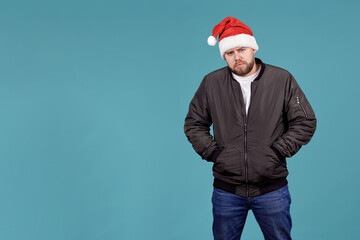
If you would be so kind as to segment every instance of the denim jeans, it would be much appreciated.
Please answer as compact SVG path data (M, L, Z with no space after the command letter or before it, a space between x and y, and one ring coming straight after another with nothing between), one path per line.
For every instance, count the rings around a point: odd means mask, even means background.
M290 233L292 226L290 211L291 198L287 185L279 189L256 197L243 197L215 188L214 189L212 198L213 210L213 215L214 219L213 224L213 234L215 240L236 240L240 239L241 235L246 219L249 210L251 209L259 225L264 236L265 240L286 240L291 239Z

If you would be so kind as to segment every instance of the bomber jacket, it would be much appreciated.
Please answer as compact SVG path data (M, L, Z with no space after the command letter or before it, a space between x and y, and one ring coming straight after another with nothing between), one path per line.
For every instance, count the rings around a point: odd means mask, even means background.
M316 130L316 120L314 112L305 95L292 75L284 69L263 63L260 59L256 58L256 63L261 65L260 73L251 84L251 99L247 116L245 112L245 107L240 85L232 76L229 67L224 67L205 76L189 105L189 110L185 119L184 130L187 137L196 152L204 159L213 163L214 186L223 190L247 197L260 195L277 189L287 184L286 178L288 174L286 159L297 153L301 147L309 142ZM211 125L213 125L213 137L210 132Z

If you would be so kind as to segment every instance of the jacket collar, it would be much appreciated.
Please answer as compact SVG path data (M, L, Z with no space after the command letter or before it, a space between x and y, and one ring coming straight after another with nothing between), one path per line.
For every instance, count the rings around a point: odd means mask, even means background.
M258 75L254 80L255 81L259 80L263 74L265 69L265 64L260 60L262 59L256 58L255 59L256 64L260 64L261 65L261 69Z

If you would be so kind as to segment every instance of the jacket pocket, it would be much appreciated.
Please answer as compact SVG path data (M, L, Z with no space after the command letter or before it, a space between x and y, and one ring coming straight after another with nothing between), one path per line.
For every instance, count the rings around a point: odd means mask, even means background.
M268 147L269 151L270 151L270 155L272 155L272 158L275 159L274 163L272 167L270 178L273 178L286 177L288 173L287 169L286 158L283 156L278 152L272 148L270 147Z
M283 169L284 167L284 163L285 161L280 158L268 145L264 145L262 146L258 146L251 151L249 155L249 166L251 167L250 171L253 178L249 179L255 183L262 183L267 182L271 179L277 178L277 174L274 175L278 168Z
M284 157L280 155L280 153L276 151L276 150L272 148L267 146L266 148L269 154L270 158L274 159L275 166L276 165L278 165L282 163L285 159Z
M230 146L228 146L224 148L218 156L215 162L213 167L213 171L218 173L224 176L232 176L236 175L240 176L242 172L241 167L242 156L240 151L234 147Z
M284 161L285 159L285 157L274 147L271 146L269 147L270 149L275 155L279 160Z

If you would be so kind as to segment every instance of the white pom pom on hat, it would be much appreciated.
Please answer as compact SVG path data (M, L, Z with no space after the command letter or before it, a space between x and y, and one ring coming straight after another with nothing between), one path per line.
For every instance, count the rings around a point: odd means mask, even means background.
M213 46L215 46L217 42L216 38L213 36L209 36L207 41L208 43L208 45Z

